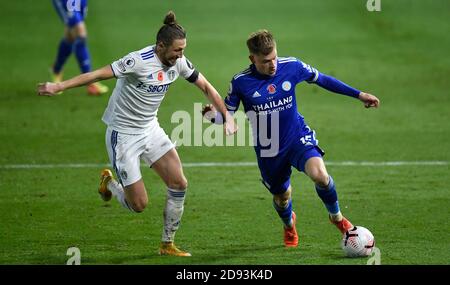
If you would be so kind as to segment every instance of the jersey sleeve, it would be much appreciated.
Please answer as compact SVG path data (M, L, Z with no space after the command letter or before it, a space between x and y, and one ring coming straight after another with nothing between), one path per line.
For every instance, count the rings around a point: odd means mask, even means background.
M320 73L316 69L305 63L300 60L297 60L298 67L297 68L297 78L298 82L305 81L309 83L313 83L317 81L319 77Z
M316 69L305 63L299 60L298 61L298 78L299 82L304 80L309 83L314 83L332 92L345 95L352 97L357 98L359 97L360 91L346 84L345 83L325 74L321 73Z
M188 81L192 83L193 83L198 79L199 73L195 68L191 62L185 57L183 56L180 60L179 70L179 74Z
M116 78L120 78L124 77L128 75L135 74L137 73L141 65L141 61L139 57L138 58L139 54L135 52L133 52L111 63L111 67Z
M233 79L230 83L230 84L227 96L225 97L224 102L226 107L229 112L235 112L239 107L240 102L240 98L238 89L236 81Z

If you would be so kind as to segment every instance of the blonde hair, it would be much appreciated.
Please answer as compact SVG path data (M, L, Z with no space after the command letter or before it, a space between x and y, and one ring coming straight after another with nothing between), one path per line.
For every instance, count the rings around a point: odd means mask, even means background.
M272 34L268 31L264 29L255 32L251 34L247 40L247 45L249 50L251 54L258 54L267 55L272 52L276 45L276 43L274 39Z

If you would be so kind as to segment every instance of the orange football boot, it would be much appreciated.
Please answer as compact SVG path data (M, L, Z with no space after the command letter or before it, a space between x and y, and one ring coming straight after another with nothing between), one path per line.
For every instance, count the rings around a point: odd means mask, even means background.
M289 228L284 227L284 242L286 247L297 247L298 245L298 235L296 229L296 216L295 212L292 212L292 226L293 227Z
M353 228L353 226L351 222L347 219L344 217L342 217L342 220L338 222L333 221L331 218L331 216L329 216L330 222L336 226L343 235L346 231L347 231Z
M107 201L111 200L112 194L112 193L107 187L108 182L112 179L113 176L111 171L108 169L104 169L103 171L102 169L101 176L100 185L98 189L98 192L103 200L106 201Z
M185 257L189 257L192 255L188 252L186 252L179 249L175 246L173 242L162 242L160 246L159 253L161 255L178 256Z
M108 86L102 84L98 82L94 82L96 83L92 83L87 86L87 91L89 95L94 96L100 96L100 95L108 92L109 90Z

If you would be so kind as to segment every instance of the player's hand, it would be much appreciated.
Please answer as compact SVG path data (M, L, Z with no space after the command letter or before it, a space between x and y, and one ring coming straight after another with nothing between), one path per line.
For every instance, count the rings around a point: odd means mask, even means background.
M62 91L62 89L59 83L56 83L47 82L43 83L39 83L38 86L38 95L43 96L52 96L57 95L58 92Z
M380 100L375 96L371 94L363 92L361 92L358 98L363 102L365 107L368 108L372 107L377 108L380 104Z
M227 111L226 117L224 125L223 123L224 132L227 136L231 135L237 132L238 128L238 127L235 123L234 118ZM206 104L202 109L202 116L209 121L213 123L215 123L215 121L217 117L217 113L218 113L214 106L211 104Z
M224 131L227 136L232 135L238 131L238 127L235 123L234 118L227 112L226 120L224 126Z
M215 119L217 114L217 112L215 108L212 104L206 104L202 109L202 116L209 121L213 123L215 123Z

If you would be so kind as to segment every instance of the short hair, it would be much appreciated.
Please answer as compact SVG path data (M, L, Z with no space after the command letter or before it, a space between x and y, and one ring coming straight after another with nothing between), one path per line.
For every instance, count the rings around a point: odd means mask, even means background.
M169 11L166 15L163 22L164 24L159 30L157 34L156 41L157 44L161 42L166 46L170 46L174 40L179 39L185 39L186 37L186 32L182 26L177 23L176 19L175 14L173 11Z
M247 41L247 45L249 50L251 54L258 54L267 55L272 52L276 45L276 43L274 39L272 34L268 31L264 29L253 33L250 35Z

